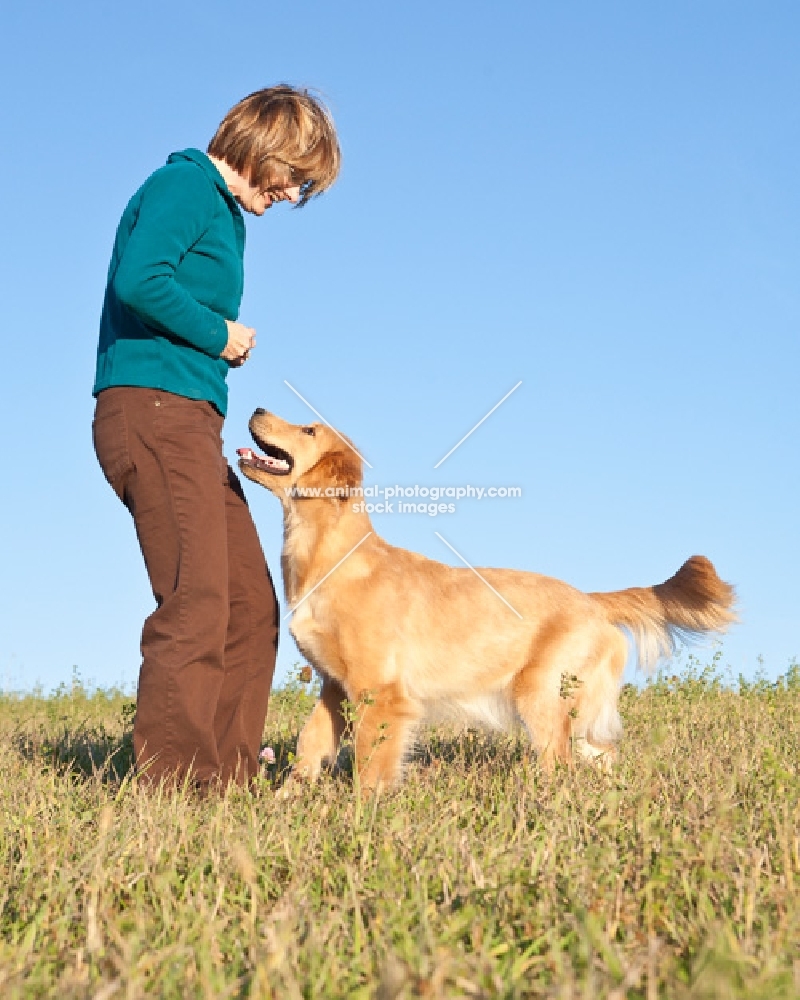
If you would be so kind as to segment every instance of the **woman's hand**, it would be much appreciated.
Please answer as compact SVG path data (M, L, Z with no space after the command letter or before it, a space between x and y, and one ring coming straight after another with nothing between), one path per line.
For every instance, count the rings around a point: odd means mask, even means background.
M228 332L228 340L225 348L219 357L229 362L232 367L239 367L248 359L250 350L254 348L256 343L256 331L238 322L226 320Z

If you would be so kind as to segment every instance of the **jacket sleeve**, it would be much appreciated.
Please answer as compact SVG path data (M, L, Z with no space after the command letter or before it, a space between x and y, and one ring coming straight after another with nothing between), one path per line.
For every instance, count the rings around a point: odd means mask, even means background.
M226 319L193 298L175 279L176 270L187 252L209 227L216 207L215 191L201 171L190 164L165 169L154 174L142 196L138 215L113 280L114 290L121 303L148 325L178 337L216 359L224 349L228 338Z

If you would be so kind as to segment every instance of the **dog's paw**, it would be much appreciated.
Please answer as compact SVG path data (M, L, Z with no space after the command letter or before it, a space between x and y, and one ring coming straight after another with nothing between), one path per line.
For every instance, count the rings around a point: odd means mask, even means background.
M276 798L280 801L286 802L300 798L306 790L306 783L296 779L288 778L281 787L276 790Z
M308 768L299 768L295 766L290 773L280 788L277 790L276 795L280 800L285 801L301 797L308 789L315 779L309 772Z

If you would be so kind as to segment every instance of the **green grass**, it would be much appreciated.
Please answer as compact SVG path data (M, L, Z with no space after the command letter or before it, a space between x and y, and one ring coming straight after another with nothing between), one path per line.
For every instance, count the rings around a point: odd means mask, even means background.
M609 777L585 766L545 776L523 739L441 728L425 731L403 787L378 799L360 799L346 773L333 774L286 802L274 794L313 698L297 681L273 696L265 738L278 757L252 795L237 792L200 801L188 794L160 795L139 790L129 773L132 704L122 693L87 693L78 683L49 697L0 695L0 996L77 998L198 997L576 997L800 998L800 668L794 665L780 681L724 686L713 671L692 664L679 678L663 678L640 691L626 687L620 700L626 727L619 768Z

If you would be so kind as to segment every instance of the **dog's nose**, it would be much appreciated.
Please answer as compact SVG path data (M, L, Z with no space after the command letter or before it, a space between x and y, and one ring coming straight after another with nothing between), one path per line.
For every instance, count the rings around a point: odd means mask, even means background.
M267 411L263 408L258 407L254 412L254 415L260 416L265 415Z

